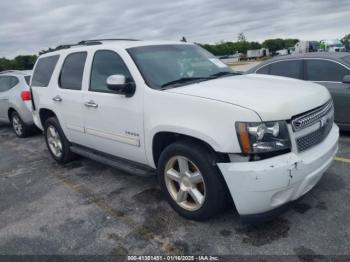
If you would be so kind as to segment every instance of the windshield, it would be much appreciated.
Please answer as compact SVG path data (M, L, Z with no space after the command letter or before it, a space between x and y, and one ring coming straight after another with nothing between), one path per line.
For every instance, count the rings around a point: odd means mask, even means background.
M346 56L348 57L344 57L343 60L349 64L350 64L350 56Z
M136 47L128 49L128 51L139 69L146 82L151 88L158 89L173 87L187 84L195 82L207 80L228 75L235 74L232 70L218 59L205 50L198 46L194 45L174 44L176 45L163 45Z

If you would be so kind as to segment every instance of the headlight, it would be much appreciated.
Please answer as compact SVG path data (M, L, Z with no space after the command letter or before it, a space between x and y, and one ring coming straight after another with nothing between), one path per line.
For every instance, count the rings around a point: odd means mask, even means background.
M241 147L243 153L248 154L253 154L273 152L291 150L291 144L287 127L287 123L284 121L278 121L276 122L264 122L256 123L236 122L236 129L239 140Z

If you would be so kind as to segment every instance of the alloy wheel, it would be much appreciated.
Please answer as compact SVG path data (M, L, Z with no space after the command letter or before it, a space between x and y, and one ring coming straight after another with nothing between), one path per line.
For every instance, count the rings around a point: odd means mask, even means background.
M17 115L14 115L12 119L12 122L13 128L15 132L18 136L21 136L23 133L23 127L21 121Z
M181 207L185 209L190 211L194 211L200 209L203 205L205 200L206 194L206 188L203 176L199 169L192 161L187 158L183 156L175 156L170 159L167 163L165 167L165 183L168 191L175 202Z
M50 150L55 157L60 158L62 154L62 143L61 138L58 132L54 126L53 125L49 125L47 129L47 139L49 147Z

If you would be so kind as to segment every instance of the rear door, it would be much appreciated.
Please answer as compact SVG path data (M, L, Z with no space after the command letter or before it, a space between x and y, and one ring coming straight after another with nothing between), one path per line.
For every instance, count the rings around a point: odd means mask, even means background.
M343 65L337 62L329 60L321 59L305 59L305 80L312 81L318 83L328 88L332 96L334 101L335 113L335 121L340 124L350 124L350 84L342 82L345 75L350 75L350 70Z
M85 65L87 54L87 52L75 52L67 55L63 60L57 82L54 82L55 87L51 97L53 104L54 112L58 115L59 121L67 137L71 142L80 143L84 143L84 139L83 108L83 100L82 89Z

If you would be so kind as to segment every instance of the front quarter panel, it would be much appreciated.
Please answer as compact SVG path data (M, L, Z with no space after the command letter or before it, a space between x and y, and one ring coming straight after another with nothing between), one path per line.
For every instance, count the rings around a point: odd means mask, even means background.
M241 151L235 128L235 121L256 122L261 121L258 115L251 110L230 104L209 99L151 89L145 86L145 115L144 117L146 149L147 158L151 166L155 167L152 150L153 138L159 132L172 132L194 137L203 141L210 145L216 152L229 153L240 153Z

